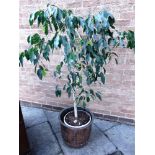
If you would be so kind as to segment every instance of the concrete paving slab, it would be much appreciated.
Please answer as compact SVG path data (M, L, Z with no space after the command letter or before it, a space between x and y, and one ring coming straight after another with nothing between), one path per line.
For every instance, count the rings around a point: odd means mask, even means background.
M114 126L120 124L116 122L112 122L99 119L94 119L94 122L97 127L101 129L100 130L104 131L103 132L109 129Z
M39 147L32 149L31 153L33 154L31 155L64 155L60 152L58 151L60 151L56 143L50 143L48 144L44 144L39 146Z
M60 132L60 123L58 119L59 113L60 112L54 112L45 110L45 113L49 122L51 125L55 133L58 132Z
M56 134L60 143L62 149L65 155L108 155L106 154L111 153L115 151L116 151L116 149L114 145L103 135L105 134L102 134L93 124L92 131L89 141L87 145L83 147L78 149L69 147L63 142L62 137L60 132L57 132Z
M58 118L59 112L48 111L46 110L36 108L28 107L22 107L22 110L24 118L25 124L26 124L28 137L32 151L32 155L134 155L135 150L134 149L134 139L135 141L134 135L135 131L133 126L126 125L124 124L120 124L103 120L98 119L94 119L94 122L92 128L92 132L89 140L87 145L82 148L78 149L68 147L63 141L61 135L60 126ZM117 145L118 149L115 149ZM105 136L107 135L108 137Z
M105 132L108 136L111 141L118 147L118 150L123 151L121 152L125 155L135 155L135 130L133 126L125 125L126 124L123 124L116 126L110 129Z
M30 143L30 146L31 148L41 144L47 144L51 142L56 142L56 140L54 136L48 123L46 122L45 122L27 129L28 138Z
M56 140L55 136L54 136L48 123L46 122L45 122L27 129L27 133L29 141L30 147L32 150L32 155L34 154L35 155L55 155L61 152L61 150Z
M107 154L110 155L124 155L122 152L117 150L118 151L116 151L111 154Z
M21 109L22 107L22 112L24 119L25 126L28 127L34 126L34 125L42 123L46 121L47 121L47 119L44 113L43 109L28 107L23 107L22 105Z

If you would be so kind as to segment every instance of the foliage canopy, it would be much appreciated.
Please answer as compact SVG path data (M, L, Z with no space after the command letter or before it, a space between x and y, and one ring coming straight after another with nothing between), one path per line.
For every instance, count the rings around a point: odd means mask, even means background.
M106 11L102 11L95 15L89 15L85 18L79 16L75 16L70 10L61 9L54 5L48 5L46 10L39 10L35 12L30 15L29 22L30 26L33 26L36 22L38 27L42 28L44 33L49 39L45 37L41 37L38 33L28 36L27 41L29 45L29 48L19 54L19 64L23 66L24 57L35 66L35 71L39 78L42 80L48 70L42 62L41 60L44 59L47 61L50 61L50 56L54 51L54 49L63 49L64 56L62 61L56 67L54 74L57 77L61 78L61 72L64 65L66 65L68 69L67 79L68 79L67 83L63 86L63 90L67 92L69 98L74 92L75 96L76 103L80 103L85 107L87 102L90 102L91 98L93 101L96 97L101 100L101 93L98 91L96 92L92 89L84 87L84 81L89 85L97 82L105 84L105 74L106 72L105 65L110 62L110 61L113 56L117 64L117 54L112 50L118 47L134 49L135 47L134 32L129 30L128 32L120 32L116 29L114 25L115 21L114 17ZM55 93L57 97L61 96L62 91L57 84ZM52 37L51 32L55 35Z

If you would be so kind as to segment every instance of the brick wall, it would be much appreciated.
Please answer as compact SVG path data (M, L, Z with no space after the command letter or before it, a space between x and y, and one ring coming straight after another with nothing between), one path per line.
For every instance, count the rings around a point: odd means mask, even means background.
M92 104L91 102L88 106L92 111L103 114L108 115L116 116L125 118L134 119L134 81L135 83L134 74L134 55L133 51L125 49L118 49L117 52L119 56L119 64L116 66L114 62L108 65L107 66L107 75L106 82L105 86L92 86L99 90L103 93L103 98L102 102L96 101ZM20 88L19 96L21 100L42 104L48 105L59 106L65 107L72 104L72 100L67 98L67 94L63 93L62 98L56 98L54 92L56 83L65 81L59 81L53 78L51 71L53 71L55 64L60 61L61 51L57 51L51 58L50 64L47 64L50 71L47 76L43 81L39 80L37 76L34 73L33 67L30 63L26 62L23 68L19 68L20 85L19 90ZM85 16L89 13L94 14L103 9L105 9L112 13L116 19L116 26L121 30L125 30L129 29L134 30L134 8L135 10L134 0L52 0L51 2L59 7L71 9L77 15ZM22 50L27 47L26 40L27 36L35 32L41 31L36 28L30 29L28 22L29 17L30 13L39 9L46 8L46 4L50 2L49 0L20 0L19 17L19 26L20 32L19 49Z

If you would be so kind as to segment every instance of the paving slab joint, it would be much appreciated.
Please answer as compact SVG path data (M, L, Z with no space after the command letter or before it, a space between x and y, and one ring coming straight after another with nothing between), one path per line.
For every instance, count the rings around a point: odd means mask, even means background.
M116 151L110 154L106 154L109 155L125 155L119 150Z
M118 125L119 124L114 125L108 129L107 129L104 131L102 131L94 122L95 127L97 127L99 131L103 133L108 140L115 146L116 150L118 150L118 148L112 141L105 132L106 131Z
M31 126L26 127L25 126L26 130L33 127L46 123L48 121L45 121L37 124L35 124Z
M121 123L116 123L118 124L113 125L110 127L104 130L101 130L100 127L98 127L98 126L95 122L94 125L98 128L99 128L101 132L105 132L113 128L114 127L119 126L117 125L121 125Z
M64 152L61 146L57 136L53 129L52 125L50 123L46 113L45 114L45 110L44 113L47 119L47 123L48 123L53 134L54 135L58 145L60 148L60 152L57 154L59 155L60 153L64 155Z

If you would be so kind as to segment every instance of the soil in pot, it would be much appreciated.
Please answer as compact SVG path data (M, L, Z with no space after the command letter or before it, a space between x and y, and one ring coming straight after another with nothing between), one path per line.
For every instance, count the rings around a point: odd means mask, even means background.
M91 117L90 116L87 112L80 110L78 112L78 116L77 120L74 116L74 111L71 111L66 114L64 118L64 122L69 125L72 126L81 126L85 125L89 122L90 122Z
M78 109L78 121L76 122L82 122L79 124L85 124L80 126L77 124L79 123L75 123L74 110L74 109L75 108L71 107L63 110L62 111L59 116L61 127L61 131L62 137L64 141L67 145L71 147L78 148L82 147L87 144L88 140L90 136L91 128L93 120L93 114L88 110L81 107L77 107ZM65 117L70 113L71 114L67 117L71 118L66 122L70 123L68 124L66 124L65 119L66 121ZM78 125L79 126L75 126L69 125L70 124Z

